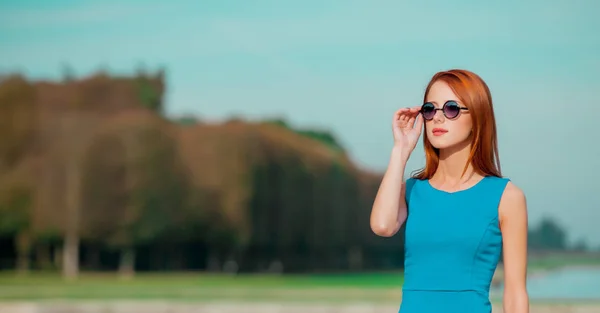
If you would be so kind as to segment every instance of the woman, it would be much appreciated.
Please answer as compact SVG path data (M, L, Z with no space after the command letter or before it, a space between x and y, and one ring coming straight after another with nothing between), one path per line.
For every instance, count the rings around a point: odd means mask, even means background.
M527 240L527 209L524 193L508 179L501 176L497 145L496 127L491 96L487 85L477 74L464 70L450 70L435 74L426 88L423 105L397 110L393 120L394 143L390 161L372 208L370 224L373 232L380 236L389 237L397 233L405 222L405 276L400 313L477 313L492 312L489 297L490 284L499 259L503 255L505 282L503 305L505 313L528 313L529 302L526 286ZM403 181L406 163L415 147L424 125L423 141L426 157L426 166L410 179Z

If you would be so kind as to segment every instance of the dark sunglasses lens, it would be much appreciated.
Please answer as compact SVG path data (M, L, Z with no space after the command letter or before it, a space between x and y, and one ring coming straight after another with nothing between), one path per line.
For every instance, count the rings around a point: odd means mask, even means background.
M452 101L449 101L445 104L444 109L444 113L446 117L451 119L457 117L460 112L460 108L458 104L456 102Z
M422 112L424 118L428 120L432 119L435 115L435 106L431 103L426 103L422 106L421 110L421 114Z

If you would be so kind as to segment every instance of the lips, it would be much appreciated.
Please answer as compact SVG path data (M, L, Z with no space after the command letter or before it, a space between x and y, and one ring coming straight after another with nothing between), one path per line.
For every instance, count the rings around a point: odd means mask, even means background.
M432 131L433 135L438 136L440 136L448 132L446 129L438 128L434 128Z

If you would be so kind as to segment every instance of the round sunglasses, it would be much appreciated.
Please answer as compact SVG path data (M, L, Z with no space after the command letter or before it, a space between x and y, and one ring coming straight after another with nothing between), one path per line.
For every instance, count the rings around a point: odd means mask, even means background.
M434 104L430 102L427 102L422 105L420 112L425 120L432 120L438 110L441 110L446 118L450 119L454 119L459 115L461 110L468 110L468 108L460 106L455 100L450 100L445 102L442 108L436 108Z

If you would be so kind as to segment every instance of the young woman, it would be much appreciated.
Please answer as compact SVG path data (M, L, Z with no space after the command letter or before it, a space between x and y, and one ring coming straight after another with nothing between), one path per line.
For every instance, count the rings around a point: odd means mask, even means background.
M496 127L491 96L487 85L477 74L464 70L449 70L435 74L426 88L423 105L398 110L393 119L394 144L390 161L372 208L370 224L373 231L379 236L390 237L397 233L405 221L405 276L400 313L491 313L489 294L491 281L501 255L504 263L504 289L503 308L505 313L528 313L529 303L526 286L527 240L527 212L525 196L521 190L501 175L497 145ZM426 167L404 182L405 165L415 147L424 125L423 141L426 158Z

